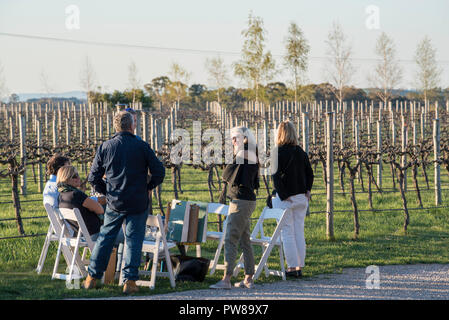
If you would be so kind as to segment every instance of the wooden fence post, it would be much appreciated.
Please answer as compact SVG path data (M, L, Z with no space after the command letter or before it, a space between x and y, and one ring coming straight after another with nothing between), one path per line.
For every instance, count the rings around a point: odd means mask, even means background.
M66 120L66 145L70 145L71 139L71 119L69 116Z
M333 192L334 192L333 187L334 181L333 164L334 166L333 159L333 112L327 112L327 128L326 143L327 155L326 160L327 172L326 195L327 193L326 222L326 236L328 240L334 240L333 212L334 203Z
M406 152L408 136L408 129L407 125L405 121L405 117L403 114L401 117L401 122L402 126L401 131L402 132L401 137L402 138L401 145L401 150L404 154L401 157L401 166L403 167L406 165L407 161L407 157L405 153ZM404 170L404 174L403 187L404 192L407 192L407 170Z
M440 125L438 117L437 119L434 119L433 132L434 155L434 174L435 196L435 205L441 205L441 190L440 169L440 165L437 161L439 160L440 154Z
M377 144L378 160L377 179L377 184L380 190L381 188L382 190L382 144L381 125L381 121L377 121Z
M42 154L42 150L40 149L42 146L42 125L40 120L36 118L37 135L37 139L38 155ZM43 175L42 164L40 161L38 164L38 193L42 193L44 189L43 182Z
M21 163L25 166L23 174L21 176L21 194L23 195L27 195L27 175L26 164L27 160L26 153L26 123L25 118L22 114L20 117L20 151Z
M309 153L309 128L308 113L303 113L302 134L302 140L303 148L304 152Z

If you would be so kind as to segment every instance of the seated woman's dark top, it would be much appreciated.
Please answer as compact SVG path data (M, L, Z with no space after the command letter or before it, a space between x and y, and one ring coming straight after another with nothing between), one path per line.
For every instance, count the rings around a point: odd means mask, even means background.
M100 231L101 221L97 214L84 207L83 204L88 196L83 192L78 189L74 188L66 189L62 190L58 187L59 193L59 208L70 208L68 209L78 208L85 223L88 231L90 235L96 234ZM75 231L78 231L79 227L77 222L68 220L69 224L72 226Z

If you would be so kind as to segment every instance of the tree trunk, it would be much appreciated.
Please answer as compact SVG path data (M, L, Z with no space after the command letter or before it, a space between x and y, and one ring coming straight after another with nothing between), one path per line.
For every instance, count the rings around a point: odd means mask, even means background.
M176 167L176 171L178 182L177 187L178 185L178 188L181 194L183 194L183 192L181 182L181 172L180 174L181 167Z
M413 178L414 184L418 199L420 208L423 208L423 205L421 197L420 190L418 183L417 177L418 169L416 165L415 166L414 164L412 174L413 172Z
M19 195L18 186L19 175L13 173L11 176L12 186L12 196L13 204L15 211L15 215L19 234L21 235L25 235L25 233L21 217L21 208Z
M262 178L266 188L267 196L269 196L271 194L268 182L265 175L262 175Z
M373 209L372 196L372 181L370 173L368 168L367 167L368 173L368 198L369 206L371 210Z
M165 213L163 207L161 195L162 191L162 186L160 185L153 190L155 190L156 198L157 196L158 205L161 211L161 215L165 215Z
M346 198L344 183L344 169L343 165L339 162L338 164L340 181L340 187L344 198L345 196Z
M219 187L219 191L223 190L222 189L221 181L218 171L217 166L214 166L215 175L217 180L217 183Z
M393 190L396 190L396 177L394 168L393 163L390 163L391 172L393 185Z
M213 168L211 167L208 172L208 187L210 198L210 200L213 204L214 200L212 188L213 180Z
M350 186L351 198L351 202L353 207L353 211L354 231L354 239L357 239L359 234L359 230L360 226L359 227L358 209L356 201L354 183L355 178L355 174L351 173L350 178Z
M176 166L173 166L171 172L172 170L172 180L174 191L174 196L177 201L179 199L178 195L176 173Z
M403 229L405 233L407 231L407 227L409 223L410 217L409 219L409 214L408 210L407 203L403 186L404 175L402 170L399 170L398 177L399 182L399 186L401 197L403 203L404 213L404 222Z
M430 188L429 181L426 170L426 166L425 161L422 161L422 167L423 175L424 175L428 191Z

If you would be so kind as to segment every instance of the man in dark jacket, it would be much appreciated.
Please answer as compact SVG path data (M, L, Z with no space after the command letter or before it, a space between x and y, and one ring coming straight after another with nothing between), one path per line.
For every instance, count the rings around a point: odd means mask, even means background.
M138 279L138 268L140 264L141 252L144 236L149 204L148 192L164 181L165 169L148 144L140 139L133 134L136 125L131 114L125 111L120 111L114 118L114 127L117 132L110 140L106 141L100 145L95 156L88 179L96 192L106 195L107 203L104 222L91 257L88 271L89 275L84 283L86 289L94 288L96 284L96 279L100 279L106 269L115 239L124 221L126 225L125 236L126 241L124 266L123 271L125 283L123 291L127 293L137 292L137 287L135 283ZM152 179L147 180L149 171Z

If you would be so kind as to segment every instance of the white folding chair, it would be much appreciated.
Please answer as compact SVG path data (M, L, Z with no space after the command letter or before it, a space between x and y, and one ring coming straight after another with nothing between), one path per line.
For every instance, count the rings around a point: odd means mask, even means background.
M38 274L40 274L44 265L48 251L51 241L59 241L60 236L63 228L64 223L59 214L50 204L46 203L44 205L48 217L50 221L50 224L44 244L36 270ZM62 246L61 250L67 265L69 265L73 257L72 253L68 247ZM68 224L65 231L66 235L72 235L73 231ZM77 258L75 261L77 266L83 265L81 259Z
M176 247L175 243L171 241L167 241L163 223L160 215L158 214L157 216L149 215L146 223L148 228L156 228L155 239L145 239L143 242L142 253L152 253L152 267L150 271L139 270L139 275L150 275L150 281L146 281L142 280L136 281L136 285L141 286L148 286L152 289L155 289L156 276L168 277L172 288L175 288L175 280L172 263L170 258L169 249ZM167 272L157 271L158 261L161 253L166 262ZM123 285L123 267L124 265L123 260L125 255L125 251L122 256L122 268L120 274L120 279L119 283ZM126 246L126 236L125 238L125 248Z
M272 275L281 276L283 280L286 280L285 271L283 249L283 245L280 236L282 227L284 223L284 215L286 211L291 209L271 209L265 206L256 224L250 237L251 243L253 245L259 245L263 248L263 252L259 264L256 265L255 272L253 279L256 280L260 275L263 269L267 278L271 274ZM272 250L276 245L279 249L280 263L281 271L268 268L267 262ZM275 228L271 236L267 235L264 228L264 222L268 220L275 220L276 224ZM242 253L232 275L237 276L240 269L244 266L243 255Z
M216 269L222 270L226 269L224 264L217 264L223 247L225 235L227 227L227 218L229 210L229 205L218 203L209 203L207 206L207 214L215 214L222 217L222 232L218 231L207 231L207 240L211 240L218 241L218 246L214 258L210 264L210 275L213 275Z
M84 221L78 208L70 209L64 208L54 209L54 210L62 219L62 229L59 238L58 250L52 275L52 279L61 279L69 282L73 279L79 279L87 276L86 266L88 261L84 260L87 247L92 253L95 243L91 238ZM63 274L57 273L61 252L65 246L70 251L71 255L70 261L67 261L69 268L68 274ZM76 221L79 227L78 234L75 236L66 222L66 220ZM79 256L79 248L84 248L83 255L82 257ZM75 268L78 268L79 273L75 274Z
M58 233L56 232L54 227L53 227L51 222L50 222L48 230L41 253L36 269L36 273L40 274L43 268L47 255L49 246L52 241L57 241L59 240ZM48 212L47 215L49 216Z

